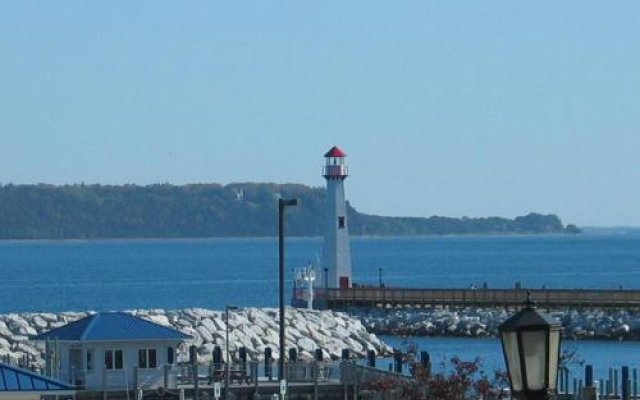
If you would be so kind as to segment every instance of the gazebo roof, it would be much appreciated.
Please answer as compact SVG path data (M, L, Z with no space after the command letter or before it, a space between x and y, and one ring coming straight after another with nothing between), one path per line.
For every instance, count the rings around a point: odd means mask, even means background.
M191 339L191 336L174 329L122 312L100 312L36 336L34 340L88 341L109 341L148 340L184 340Z

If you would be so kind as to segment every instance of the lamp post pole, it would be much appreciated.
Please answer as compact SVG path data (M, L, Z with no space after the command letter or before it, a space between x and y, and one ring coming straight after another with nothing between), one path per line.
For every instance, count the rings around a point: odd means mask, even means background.
M230 361L229 340L229 311L238 309L236 306L226 305L225 308L226 327L225 328L225 347L226 353L225 376L225 384L224 399L226 400L228 399L228 395L230 383L230 365L231 359Z
M298 203L297 199L279 199L279 359L278 368L279 380L284 380L284 359L285 349L284 302L284 266L285 262L284 245L284 237L285 233L284 220L284 211L287 206L296 206Z

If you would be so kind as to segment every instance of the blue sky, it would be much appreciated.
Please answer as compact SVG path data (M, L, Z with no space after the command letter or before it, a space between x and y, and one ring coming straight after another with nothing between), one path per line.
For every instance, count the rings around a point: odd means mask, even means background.
M533 211L559 214L564 221L585 225L640 225L640 2L544 1L540 2L418 1L390 2L364 1L257 1L253 2L69 1L56 2L30 1L0 1L0 183L168 183L269 181L324 185L320 172L323 153L336 143L348 153L351 176L347 182L347 196L359 211L387 215L514 216Z

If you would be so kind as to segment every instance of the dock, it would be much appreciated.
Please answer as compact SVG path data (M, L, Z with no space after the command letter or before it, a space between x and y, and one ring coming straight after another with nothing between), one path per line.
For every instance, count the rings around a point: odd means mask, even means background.
M326 307L330 309L344 309L354 307L381 308L400 307L456 306L463 307L519 307L526 300L526 290L531 291L531 297L538 306L549 309L566 308L625 308L640 309L640 290L575 289L490 289L486 288L478 289L437 289L374 287L353 287L334 289L318 290L317 297L325 301ZM295 296L301 299L304 293L298 291Z

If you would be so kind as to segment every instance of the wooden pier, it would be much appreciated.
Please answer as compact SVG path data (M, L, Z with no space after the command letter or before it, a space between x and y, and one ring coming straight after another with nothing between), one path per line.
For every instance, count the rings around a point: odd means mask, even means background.
M640 290L567 289L426 289L370 287L354 287L341 289L329 289L318 294L318 298L325 300L327 308L334 309L342 309L352 307L370 307L375 308L402 307L449 306L472 307L517 307L523 304L526 297L526 291L530 290L532 299L541 307L549 309L570 307L571 308L640 308Z

